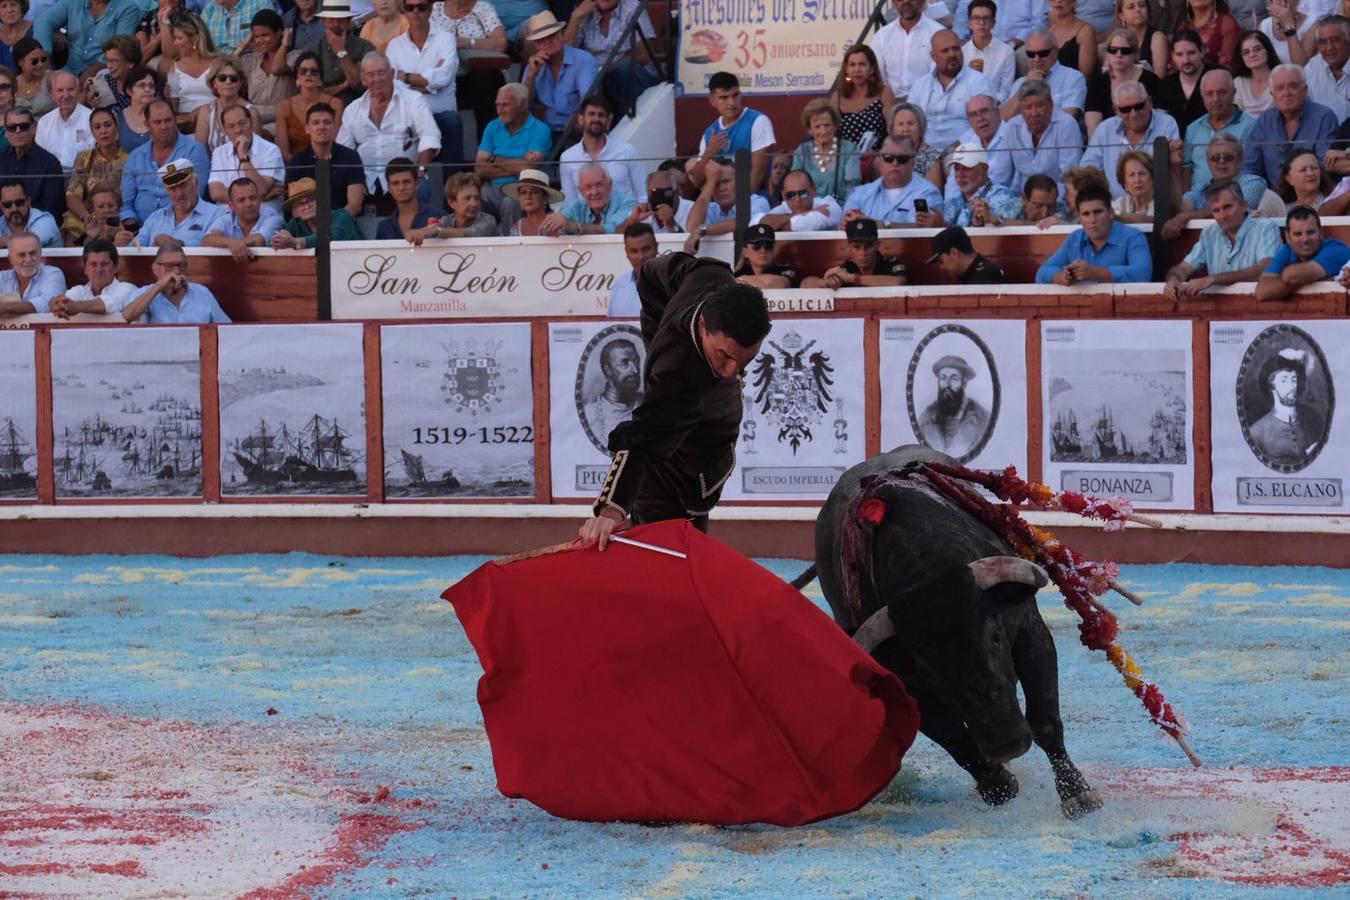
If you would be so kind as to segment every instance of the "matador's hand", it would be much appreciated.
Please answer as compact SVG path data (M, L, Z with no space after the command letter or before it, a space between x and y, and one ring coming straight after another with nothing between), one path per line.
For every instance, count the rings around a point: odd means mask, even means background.
M609 542L609 538L612 533L623 530L627 527L627 520L616 509L606 508L597 516L588 519L584 521L573 544L577 547L587 547L598 542L600 551L604 550Z

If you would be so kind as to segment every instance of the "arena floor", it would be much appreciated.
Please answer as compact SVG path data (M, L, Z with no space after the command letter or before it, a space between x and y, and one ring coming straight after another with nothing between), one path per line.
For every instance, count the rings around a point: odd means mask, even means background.
M564 821L498 795L475 695L478 663L441 591L482 559L360 559L291 555L184 560L165 557L0 557L0 895L75 896L812 896L1350 896L1350 714L1346 705L1350 652L1350 570L1185 566L1126 566L1123 581L1147 599L1141 610L1120 602L1124 644L1189 719L1206 768L1193 771L1175 746L1159 737L1106 660L1078 645L1074 619L1052 592L1040 601L1057 639L1069 750L1107 800L1105 809L1077 823L1061 817L1044 757L1036 750L1013 764L1023 795L1000 810L982 806L964 773L921 737L891 787L859 813L805 828L597 825ZM779 574L796 574L801 562L768 561Z

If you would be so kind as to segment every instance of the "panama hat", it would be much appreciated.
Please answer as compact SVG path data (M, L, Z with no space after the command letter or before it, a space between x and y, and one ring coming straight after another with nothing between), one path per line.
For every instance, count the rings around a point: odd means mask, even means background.
M508 183L502 186L502 191L514 199L519 200L518 188L523 185L538 187L546 192L549 203L558 203L564 200L563 194L552 187L549 182L548 178L542 171L534 169L523 169L516 182Z
M291 212L295 204L301 201L315 196L317 192L317 182L312 178L301 178L287 186L287 196L283 205L287 215Z
M349 0L323 0L321 8L316 17L321 18L333 18L348 19L352 18L352 12Z
M558 21L553 12L549 10L545 10L529 18L525 28L525 33L528 40L533 41L541 40L564 30L567 24Z

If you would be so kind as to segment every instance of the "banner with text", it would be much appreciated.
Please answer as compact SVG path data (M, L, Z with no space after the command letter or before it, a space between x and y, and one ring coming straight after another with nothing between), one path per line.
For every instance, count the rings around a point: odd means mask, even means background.
M723 498L749 500L823 500L847 468L865 458L865 381L862 318L782 320L776 324L746 374L742 428L737 447L737 464L723 491Z
M428 324L382 326L381 353L386 497L527 498L535 496L535 444L530 323Z
M975 468L1002 469L1011 464L1025 475L1027 459L1026 323L1020 320L881 320L880 329L881 446L885 451L904 444L922 444Z
M555 497L594 498L599 492L612 459L607 447L609 432L619 423L627 420L642 397L642 375L645 363L645 349L639 327L634 323L551 323L549 327L549 360L552 493Z
M202 418L199 329L195 327L159 327L147 329L109 328L52 329L51 359L56 498L79 497L200 497L202 493Z
M619 234L560 238L515 237L429 241L417 248L404 241L333 242L331 277L333 318L341 320L368 319L456 319L540 316L605 316L615 280L632 275ZM729 261L732 241L705 241L699 252ZM681 248L685 235L661 235L657 243L662 252Z
M680 20L678 83L684 96L706 96L708 78L720 70L737 74L744 94L827 93L831 88L846 47L856 40L874 5L870 0L746 0L732 3L721 0L681 0L678 11Z
M1081 492L1099 497L1124 496L1141 508L1191 510L1194 505L1192 326L1190 322L1042 321L1042 362L1044 479L1053 489Z
M1210 324L1212 486L1215 512L1345 513L1344 489L1350 473L1345 449L1350 445L1350 423L1335 414L1337 387L1350 383L1350 323L1343 321L1309 321L1287 322L1214 322Z
M274 495L311 495L364 496L367 491L363 326L356 324L308 324L294 325L238 325L218 330L221 487L223 496Z
M2 330L0 334L0 500L31 500L36 498L37 450L37 425L35 347L34 333L26 330Z

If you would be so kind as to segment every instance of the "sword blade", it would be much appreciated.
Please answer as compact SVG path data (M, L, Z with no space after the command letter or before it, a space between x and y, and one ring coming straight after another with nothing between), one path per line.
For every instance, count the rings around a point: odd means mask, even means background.
M608 540L683 559L687 559L687 554L682 552L659 546L614 534L611 534Z

